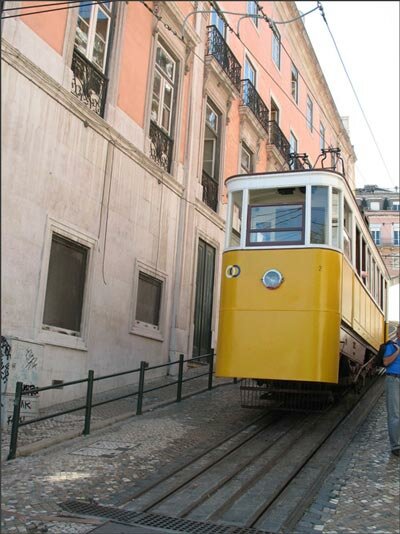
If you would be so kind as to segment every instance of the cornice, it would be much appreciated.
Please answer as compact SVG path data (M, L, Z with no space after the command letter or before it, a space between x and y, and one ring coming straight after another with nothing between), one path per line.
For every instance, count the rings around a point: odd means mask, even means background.
M177 35L182 35L183 25L185 18L179 7L179 2L173 1L166 2L158 2L160 10L160 15L168 17L170 24L174 26L174 30L179 34ZM201 39L200 37L193 28L189 19L185 25L185 31L183 37L187 45L193 47L200 43Z
M168 173L164 171L134 145L120 134L117 130L110 125L102 118L92 111L77 98L58 83L46 73L27 58L3 38L1 39L2 60L38 87L83 122L85 126L91 128L102 137L113 144L117 148L154 177L179 196L183 196L183 187Z

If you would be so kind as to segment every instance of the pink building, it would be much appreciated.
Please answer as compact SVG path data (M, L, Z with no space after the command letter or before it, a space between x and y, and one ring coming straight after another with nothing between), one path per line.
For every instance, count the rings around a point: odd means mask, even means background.
M400 265L400 198L398 188L390 189L381 188L375 185L368 185L363 188L356 189L356 197L361 208L364 212L368 220L371 234L385 262L393 283L399 283Z

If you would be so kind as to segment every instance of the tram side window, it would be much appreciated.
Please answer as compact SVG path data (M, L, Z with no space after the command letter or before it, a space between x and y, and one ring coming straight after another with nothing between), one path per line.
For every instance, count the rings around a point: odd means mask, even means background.
M331 222L332 230L332 246L339 248L339 231L340 209L340 190L333 188L332 191L332 218Z
M241 228L242 208L242 191L232 193L232 206L230 226L229 247L240 247Z
M321 186L312 186L311 215L311 235L310 242L313 244L328 244L328 188Z
M346 200L344 200L344 228L343 235L344 241L343 246L345 255L351 262L352 258L352 213L350 208Z
M250 191L248 219L247 246L263 246L304 244L304 202L305 188L292 187L290 188L279 188L267 190Z
M356 226L356 248L355 246L356 252L356 268L357 272L361 277L361 232L358 226Z
M381 273L380 276L380 306L383 311L384 311L384 290L383 277Z
M367 284L366 284L369 290L371 290L372 277L371 268L371 253L369 249L367 249L367 263L366 268L367 276L366 278Z
M372 259L371 268L371 278L370 287L372 296L376 299L376 287L375 283L376 271L376 264L374 260L375 259Z
M362 266L361 273L362 280L364 284L365 285L366 285L367 275L367 249L365 240L362 237L362 244L361 248L362 252L361 265Z

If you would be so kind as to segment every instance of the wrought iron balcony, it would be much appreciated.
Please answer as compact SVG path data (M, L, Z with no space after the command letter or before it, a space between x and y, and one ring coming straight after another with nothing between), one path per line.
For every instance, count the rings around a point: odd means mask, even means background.
M76 49L74 49L71 68L73 73L72 87L70 91L92 110L102 117L104 113L104 110L107 86L108 80L100 70L94 65L80 52Z
M150 124L150 157L161 167L169 173L171 168L172 155L173 141L158 125L151 121Z
M243 105L249 107L266 132L268 133L269 129L268 125L269 123L269 110L252 83L249 79L241 80L242 90L242 101Z
M208 173L203 170L202 178L203 194L203 202L213 210L216 212L218 204L218 184Z
M289 162L290 144L283 133L276 121L269 121L269 127L268 131L269 137L269 143L275 145L283 157L286 162Z
M230 49L221 33L219 31L216 26L208 26L208 34L207 55L210 55L214 57L223 69L236 89L240 92L241 68L240 64Z

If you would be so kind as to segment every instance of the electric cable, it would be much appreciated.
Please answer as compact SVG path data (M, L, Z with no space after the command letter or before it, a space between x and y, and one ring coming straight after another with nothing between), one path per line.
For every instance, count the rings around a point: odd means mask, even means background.
M362 106L360 100L350 77L341 55L335 39L330 28L325 15L321 2L317 2L323 19L334 44L336 50L340 60L357 102L359 106L372 138L380 156L381 160L384 165L386 171L390 182L394 183L389 170L383 156L372 129Z

